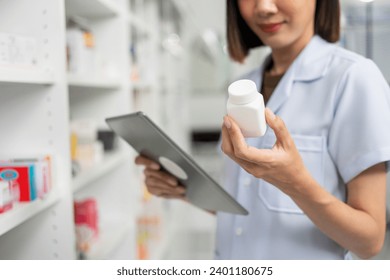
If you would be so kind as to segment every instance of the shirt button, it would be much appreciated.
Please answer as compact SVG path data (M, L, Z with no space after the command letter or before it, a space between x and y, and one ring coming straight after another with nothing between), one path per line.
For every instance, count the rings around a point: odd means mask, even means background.
M236 228L236 234L237 236L241 236L243 232L242 228L238 227L240 228Z
M251 182L251 178L249 177L245 178L243 181L243 185L246 187L250 186Z

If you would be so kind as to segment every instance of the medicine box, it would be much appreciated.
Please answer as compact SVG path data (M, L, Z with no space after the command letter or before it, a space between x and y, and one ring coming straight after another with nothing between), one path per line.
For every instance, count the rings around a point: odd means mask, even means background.
M34 165L17 166L9 165L0 165L0 176L3 181L9 182L12 188L17 188L19 191L19 201L23 202L32 201L37 198L37 194L34 175Z
M89 198L91 199L86 199L82 201L76 201L74 202L75 222L76 226L84 225L88 227L92 232L94 237L97 237L99 232L98 221L98 215L97 204L95 199Z
M9 182L0 180L0 214L12 209L13 205L13 200L11 188Z
M32 201L38 198L43 198L51 189L52 184L51 159L48 155L46 157L30 159L13 159L0 161L0 180L9 183L13 196L16 201L25 202Z

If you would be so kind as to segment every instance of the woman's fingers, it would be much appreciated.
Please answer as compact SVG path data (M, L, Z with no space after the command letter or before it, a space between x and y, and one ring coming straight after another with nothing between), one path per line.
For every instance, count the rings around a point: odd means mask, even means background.
M138 165L142 165L146 167L154 170L158 170L160 169L160 165L154 161L147 158L143 156L140 155L135 158L135 163Z
M178 185L178 181L175 177L168 174L164 172L153 170L154 169L145 168L144 173L146 177L153 177L160 180L165 182L173 187L179 186Z
M167 173L160 170L160 165L152 160L149 159L140 155L135 158L135 164L145 166L144 172L145 176L145 183L147 188L150 193L156 196L167 198L174 198L183 199L185 196L186 190L183 186L179 185L177 178Z
M164 197L169 196L180 198L184 196L186 192L185 188L179 184L178 180L174 177L165 172L153 170L154 169L145 168L144 172L145 176L145 183L150 193L155 195Z
M286 149L290 147L293 142L289 132L284 122L281 118L277 116L268 108L266 108L265 113L266 117L266 121L269 126L274 132L278 142L282 145L282 147Z
M255 163L269 162L272 158L271 151L266 149L257 149L253 147L248 146L244 138L240 129L233 119L228 116L224 116L224 129L228 132L224 135L226 142L230 142L232 148L228 152L232 153L227 155L231 157L233 156L238 159Z
M168 195L172 195L176 196L185 195L186 189L182 186L178 186L174 187L166 183L166 181L161 180L157 178L150 176L149 176L145 179L145 183L147 187L149 192L157 196Z
M225 125L223 126L222 127L221 137L222 137L221 149L225 154L229 156L234 154L234 149L232 143L231 143L229 134Z
M222 129L222 137L221 150L233 160L239 164L241 165L245 165L245 162L239 158L237 156L235 153L235 149L232 143L231 138L227 129L226 126L223 126Z
M225 127L227 132L228 132L230 142L234 151L234 155L237 157L241 158L241 156L245 157L245 154L247 151L248 146L245 141L241 131L240 129L233 119L228 116L224 116L224 127Z
M256 167L255 163L252 162L245 159L239 158L235 155L234 148L231 141L230 136L225 126L223 126L222 129L222 137L221 150L233 160L237 163L249 173L251 173L252 169Z

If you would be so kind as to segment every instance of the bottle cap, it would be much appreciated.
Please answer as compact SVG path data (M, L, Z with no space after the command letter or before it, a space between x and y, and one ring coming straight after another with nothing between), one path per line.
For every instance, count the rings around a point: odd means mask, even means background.
M235 82L234 82L228 87L229 99L230 102L237 105L250 103L252 101L256 98L259 94L257 90L256 85L252 80L242 79L244 80L239 80Z

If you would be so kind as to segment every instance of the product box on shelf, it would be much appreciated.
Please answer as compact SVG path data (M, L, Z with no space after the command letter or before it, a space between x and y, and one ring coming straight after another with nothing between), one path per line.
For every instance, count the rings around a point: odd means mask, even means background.
M92 244L98 237L99 233L98 218L98 214L97 203L95 199L91 198L80 201L74 201L74 210L76 229L76 234L78 250L82 252L87 252Z
M107 152L115 150L117 147L117 142L118 140L116 134L111 130L107 130L99 129L97 133L98 136L97 137L99 141L103 143L103 147L105 152Z
M47 193L49 193L52 187L52 181L51 162L51 158L49 157L45 157L44 160L36 160L35 163L36 168L35 171L35 176L37 188L37 196L40 198L44 197Z
M104 154L104 144L97 139L98 135L98 131L96 121L89 119L85 119L81 120L73 120L71 123L71 153L73 162L79 167L78 170L84 170L90 168L96 164L102 162Z
M23 36L15 34L0 33L0 67L14 68L23 69L34 69L38 66L39 62L38 57L38 47L37 38Z
M13 205L13 197L11 187L9 182L5 181L0 181L0 214L9 210L12 209Z
M66 33L67 37L67 41L68 71L72 73L78 74L82 74L93 73L95 70L95 53L94 38L93 33L86 29L81 27L74 25L68 28Z
M148 259L151 257L150 254L153 250L161 245L161 239L162 221L161 208L157 201L148 191L145 185L143 186L142 209L140 215L137 219L137 259Z
M77 17L69 18L67 24L66 37L67 61L68 73L80 77L88 77L94 79L111 79L115 80L119 79L121 75L115 62L103 54L95 44L95 35L90 26L91 23L87 20Z
M7 182L11 189L12 196L15 201L26 202L32 201L38 198L42 198L48 193L49 193L52 187L51 156L44 156L46 157L27 159L16 159L0 160L0 181Z
M35 169L34 165L28 164L22 165L16 164L12 164L0 165L0 175L1 179L10 183L12 189L18 189L19 196L18 201L25 202L32 201L37 198L37 187L35 183Z

